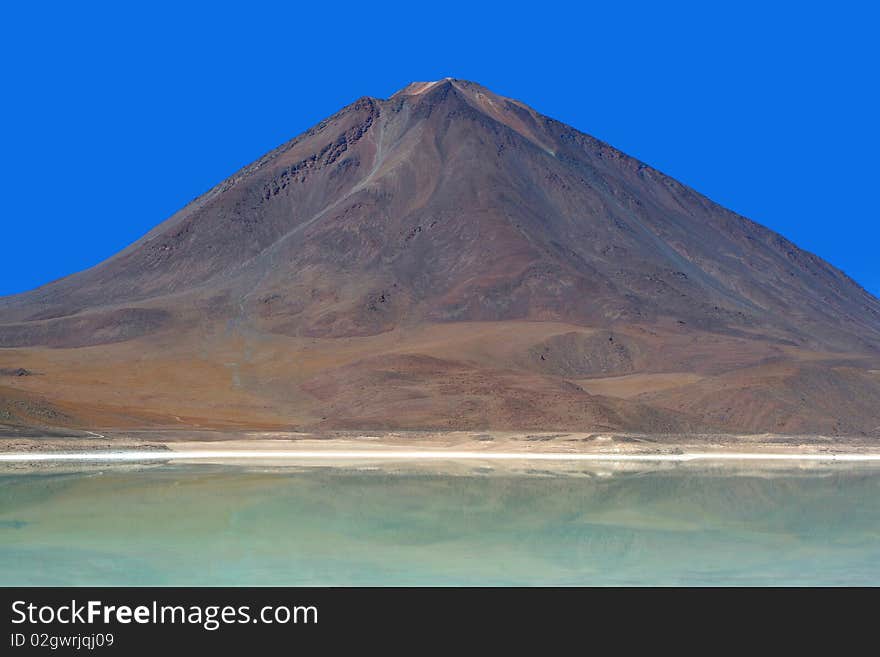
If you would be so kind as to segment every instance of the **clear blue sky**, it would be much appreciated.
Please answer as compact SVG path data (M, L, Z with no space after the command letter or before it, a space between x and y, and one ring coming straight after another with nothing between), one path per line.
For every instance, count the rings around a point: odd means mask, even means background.
M728 207L766 225L845 270L874 294L880 294L880 208L878 204L880 21L869 3L752 3L603 2L599 3L360 2L266 3L244 0L237 3L5 3L0 21L0 53L3 57L0 183L0 295L22 291L95 264L115 253L223 178L362 95L386 97L409 82L449 76L474 80L606 141L660 169Z

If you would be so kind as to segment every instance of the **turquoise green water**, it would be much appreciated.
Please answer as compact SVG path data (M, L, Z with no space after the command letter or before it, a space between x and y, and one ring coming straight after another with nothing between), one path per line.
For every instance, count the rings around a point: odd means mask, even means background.
M587 472L516 474L485 470L454 474L366 471L327 468L273 469L199 464L32 474L0 469L0 585L588 585L880 585L880 468L825 468L807 472L745 472L732 468L696 469L692 466L600 476Z

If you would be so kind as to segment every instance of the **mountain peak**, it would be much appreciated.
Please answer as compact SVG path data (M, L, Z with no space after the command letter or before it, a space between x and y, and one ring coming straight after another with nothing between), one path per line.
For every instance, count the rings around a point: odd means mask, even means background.
M412 97L421 96L444 89L453 89L462 93L471 100L490 99L495 102L512 102L523 107L523 104L495 93L481 84L472 81L448 77L433 81L416 81L412 82L393 94L390 98Z
M546 152L553 154L555 150L541 134L539 124L543 122L543 117L531 108L519 101L498 94L476 82L448 77L439 80L412 82L394 94L389 99L406 99L415 103L427 102L432 105L437 98L446 98L450 91L463 102L491 119L508 127Z
M450 78L444 78L443 80L435 81L416 81L412 82L396 92L390 98L401 96L410 96L419 95L425 91L436 85L444 80L450 80Z
M452 86L459 87L463 84L473 84L466 81L457 80L451 77L446 77L441 79L433 81L414 81L404 87L393 94L391 98L406 96L417 96L438 87L447 86Z

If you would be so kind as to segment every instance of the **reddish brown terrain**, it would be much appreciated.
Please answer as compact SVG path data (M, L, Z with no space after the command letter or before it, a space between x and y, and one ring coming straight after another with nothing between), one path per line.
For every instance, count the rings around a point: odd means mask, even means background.
M611 430L671 433L714 431L880 436L880 302L842 272L777 234L720 206L651 167L583 133L470 82L448 79L411 85L387 99L362 98L199 197L137 242L104 263L24 294L0 299L0 423L12 426L136 427L364 428Z

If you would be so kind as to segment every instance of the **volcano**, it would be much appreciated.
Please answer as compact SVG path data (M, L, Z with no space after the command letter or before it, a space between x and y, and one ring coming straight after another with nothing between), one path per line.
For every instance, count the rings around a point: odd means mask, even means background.
M880 302L838 269L766 228L728 210L660 172L598 140L472 82L448 79L410 84L387 99L362 98L212 188L116 256L94 267L26 293L0 299L0 371L27 371L27 376L0 376L0 423L98 427L157 426L362 429L479 429L608 430L665 433L718 431L880 436Z

